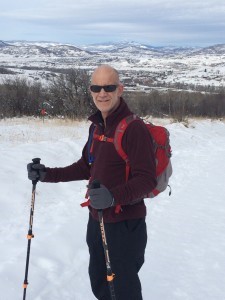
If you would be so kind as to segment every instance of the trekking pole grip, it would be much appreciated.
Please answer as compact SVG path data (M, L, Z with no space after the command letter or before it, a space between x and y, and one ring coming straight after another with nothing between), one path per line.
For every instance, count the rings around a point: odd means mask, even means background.
M96 180L93 180L91 184L91 188L94 189L100 188L100 181L98 179L94 179Z
M32 159L33 165L36 164L40 164L41 159L39 158L34 158ZM37 178L36 180L32 180L33 187L34 186L37 184L38 180Z
M39 158L34 158L32 159L33 163L34 164L39 164L41 159Z
M95 189L100 188L100 181L98 179L94 179L96 180L93 180L90 187L91 189ZM102 211L102 209L98 209L98 213L101 213Z

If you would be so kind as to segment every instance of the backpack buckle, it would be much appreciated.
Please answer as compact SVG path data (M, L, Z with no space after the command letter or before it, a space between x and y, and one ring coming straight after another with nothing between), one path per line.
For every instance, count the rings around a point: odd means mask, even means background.
M104 135L100 135L99 137L99 141L105 141L103 142L107 141L107 137Z

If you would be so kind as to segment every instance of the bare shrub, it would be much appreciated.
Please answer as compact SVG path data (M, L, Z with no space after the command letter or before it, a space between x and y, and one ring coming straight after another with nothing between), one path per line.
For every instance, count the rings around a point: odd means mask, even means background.
M90 76L87 71L78 69L70 69L67 74L61 74L55 78L53 78L49 86L49 93L51 102L54 107L54 113L56 114L65 115L71 118L78 118L86 116L92 111L93 107L92 100L89 90Z
M5 79L0 87L0 114L5 117L11 117L27 115L35 114L36 115L38 111L40 101L42 94L41 90L41 86L39 83L35 83L31 84L27 80L16 77L15 79Z
M173 118L177 121L186 121L187 118L191 116L194 117L204 117L219 118L225 116L225 89L222 88L219 93L193 92L181 91L170 90L161 92L154 90L149 93L139 92L126 92L125 96L132 111L141 116L151 115L156 117L160 117L169 116Z

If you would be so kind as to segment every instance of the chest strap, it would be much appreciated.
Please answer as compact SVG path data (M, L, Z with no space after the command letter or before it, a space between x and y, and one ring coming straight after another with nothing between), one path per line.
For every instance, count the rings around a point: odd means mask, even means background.
M99 135L94 132L93 137L94 139L102 142L109 142L114 143L114 139L112 138L110 138L104 135Z

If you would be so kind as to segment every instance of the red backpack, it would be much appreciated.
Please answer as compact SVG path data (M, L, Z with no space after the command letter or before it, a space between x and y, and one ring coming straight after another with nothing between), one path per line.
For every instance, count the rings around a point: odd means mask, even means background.
M145 123L146 126L151 136L153 141L155 157L156 161L156 168L157 184L154 190L153 190L148 194L143 197L146 198L152 198L156 196L167 188L170 176L172 175L172 167L170 158L172 153L169 138L169 131L165 127L154 125L151 123ZM128 180L130 169L129 159L122 147L122 142L123 136L129 124L135 121L144 122L139 117L133 114L121 120L116 129L115 132L114 138L109 138L103 135L96 134L96 126L90 135L92 135L89 139L88 153L89 157L89 164L93 163L93 159L91 153L91 149L93 145L93 140L97 139L97 140L105 142L109 142L113 143L118 153L125 162L126 164L126 180ZM120 211L120 206L118 205L116 209L116 213ZM169 194L171 194L171 189Z
M156 167L157 185L154 190L152 190L149 194L144 197L147 198L152 198L156 196L167 188L169 180L169 178L172 174L172 167L170 157L171 159L172 152L170 144L169 135L169 131L165 127L154 125L151 123L145 123L146 126L152 138L153 142L155 156L156 162ZM130 123L137 120L142 121L140 118L135 115L131 115L123 119L118 125L116 129L114 138L113 142L116 149L119 155L123 158L126 163L126 179L127 181L130 169L129 163L129 159L122 147L122 139L125 132Z

